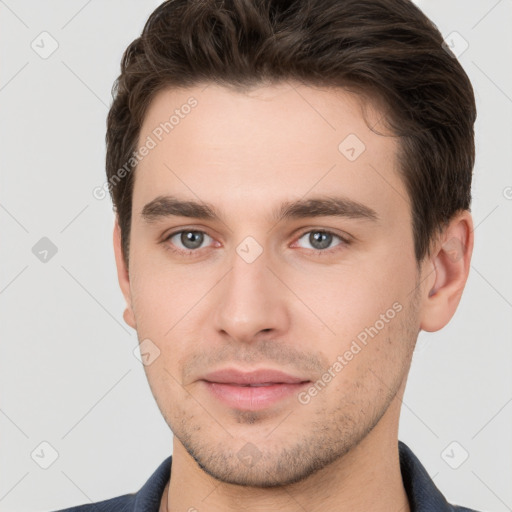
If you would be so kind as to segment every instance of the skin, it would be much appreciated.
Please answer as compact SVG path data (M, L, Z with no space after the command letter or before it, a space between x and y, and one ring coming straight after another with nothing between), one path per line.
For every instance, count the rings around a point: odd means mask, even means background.
M127 303L124 320L136 330L140 341L150 338L161 354L144 368L155 399L174 436L172 474L161 501L161 511L320 510L410 512L400 472L397 441L400 407L418 331L434 332L446 325L456 310L468 276L473 245L473 222L468 210L456 215L434 243L431 255L423 260L419 272L415 261L409 197L396 169L397 138L374 134L364 120L360 98L341 89L321 89L295 83L284 83L240 93L215 85L161 91L150 104L140 134L140 143L192 95L199 104L139 163L135 174L129 267L122 256L118 221L114 227L114 246L120 286ZM229 367L244 369L274 368L315 382L350 346L360 332L372 325L396 303L403 307L306 405L293 396L261 411L242 411L217 401L198 379L208 371ZM373 208L379 221L329 216L273 221L268 216L282 201L339 194ZM223 221L168 216L150 224L140 215L145 204L164 194L214 204ZM337 147L351 132L364 142L366 149L355 161L349 161ZM263 251L249 264L235 250L248 235L255 239ZM181 228L205 233L199 249L177 236L164 238ZM326 250L309 238L320 229L334 233ZM371 104L366 119L382 133L382 112ZM249 466L236 455L249 443L256 462ZM191 255L173 252L170 247L197 251ZM337 236L348 237L352 243L344 244Z

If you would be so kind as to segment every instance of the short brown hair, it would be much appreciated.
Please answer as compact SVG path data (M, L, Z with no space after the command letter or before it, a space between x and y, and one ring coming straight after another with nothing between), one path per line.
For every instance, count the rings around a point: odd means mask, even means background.
M106 139L106 172L114 208L119 217L124 258L128 262L135 164L131 158L136 150L141 126L149 104L157 92L168 87L187 87L210 82L237 89L293 79L311 85L352 88L369 97L381 100L386 107L386 121L399 142L400 173L410 198L416 260L420 262L430 251L430 242L458 211L470 209L472 173L475 159L474 128L476 109L473 88L461 65L443 42L443 37L434 24L410 0L168 0L161 4L149 17L140 36L129 45L122 58L121 73L113 87L114 99L108 115Z

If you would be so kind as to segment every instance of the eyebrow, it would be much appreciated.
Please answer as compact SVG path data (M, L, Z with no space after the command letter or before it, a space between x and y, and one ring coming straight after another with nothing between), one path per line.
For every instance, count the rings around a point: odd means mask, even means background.
M323 196L284 202L272 211L271 220L278 222L282 220L327 216L351 218L377 222L379 217L375 210L363 204L345 197ZM150 224L172 216L179 216L198 219L220 221L222 216L216 211L214 206L208 203L188 200L183 200L171 195L157 197L145 205L140 214L146 223Z

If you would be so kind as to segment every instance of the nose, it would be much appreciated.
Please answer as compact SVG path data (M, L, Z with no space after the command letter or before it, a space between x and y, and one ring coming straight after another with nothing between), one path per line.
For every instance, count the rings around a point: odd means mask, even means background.
M249 343L264 336L269 337L280 337L288 328L290 319L287 304L289 297L285 285L274 275L279 273L276 268L269 269L269 259L264 251L259 257L250 263L237 253L233 256L231 269L225 278L219 284L217 291L217 304L214 317L215 327L220 334L242 343Z

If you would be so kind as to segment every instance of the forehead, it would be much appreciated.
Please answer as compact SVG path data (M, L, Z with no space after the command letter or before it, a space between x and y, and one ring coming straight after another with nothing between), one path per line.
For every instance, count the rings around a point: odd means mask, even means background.
M138 147L150 147L139 162L135 173L134 208L160 195L167 193L227 205L227 199L240 209L266 205L274 209L273 199L287 199L306 196L309 192L330 193L335 189L347 196L374 205L385 215L385 209L395 209L400 196L405 204L408 197L396 169L397 138L377 134L370 128L374 126L379 133L387 133L382 122L382 112L369 102L364 113L361 98L340 88L321 89L293 83L285 83L239 92L213 84L181 89L164 89L155 96L146 113L139 136Z

